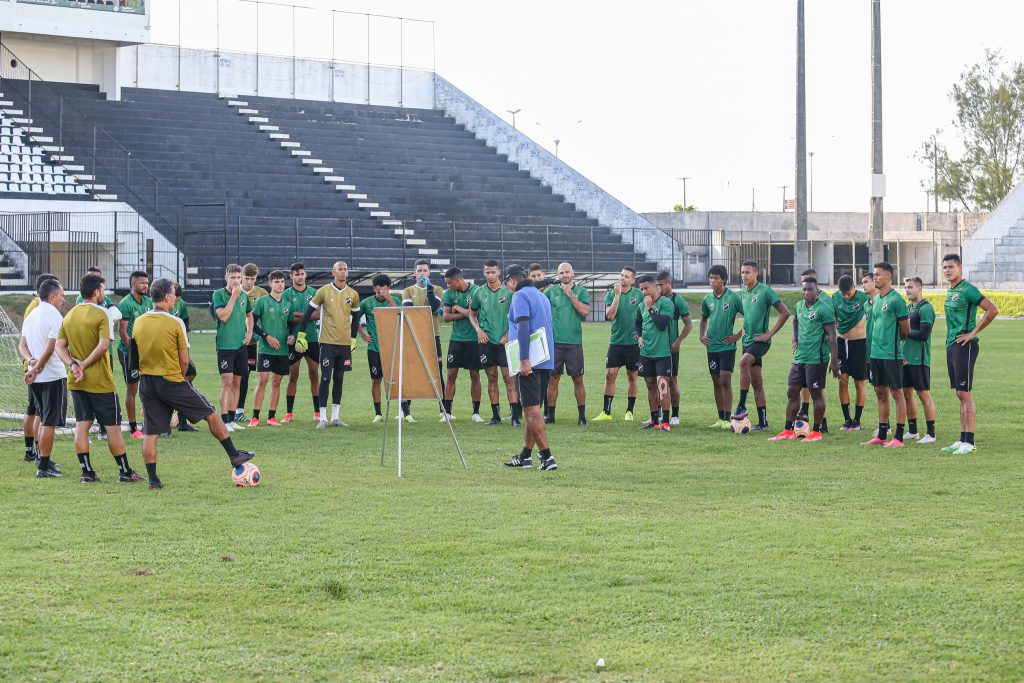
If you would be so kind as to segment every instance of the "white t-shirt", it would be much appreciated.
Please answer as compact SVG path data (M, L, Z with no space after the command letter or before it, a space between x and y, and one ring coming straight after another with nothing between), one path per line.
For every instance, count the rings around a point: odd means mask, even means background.
M28 347L33 358L39 358L45 351L50 340L56 340L63 318L59 310L47 302L42 302L28 315L23 324L22 335L26 340ZM54 351L45 367L39 368L35 382L48 382L67 378L65 366Z

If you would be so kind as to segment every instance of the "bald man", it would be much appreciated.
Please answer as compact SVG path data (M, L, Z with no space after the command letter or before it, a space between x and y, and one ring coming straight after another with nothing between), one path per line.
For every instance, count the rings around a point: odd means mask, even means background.
M586 392L583 380L584 370L584 358L582 340L582 322L590 313L589 294L584 287L574 282L575 273L572 264L563 261L557 268L558 283L548 286L543 293L550 300L552 311L554 347L554 368L548 385L545 423L554 424L560 377L564 373L569 375L572 380L578 412L578 424L584 427L587 423L585 414Z

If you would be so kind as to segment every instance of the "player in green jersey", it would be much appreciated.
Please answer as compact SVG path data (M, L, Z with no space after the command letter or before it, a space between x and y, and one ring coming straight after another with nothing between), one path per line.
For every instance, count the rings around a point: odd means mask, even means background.
M248 371L241 376L239 388L239 396L235 413L235 421L245 423L244 410L249 390L250 374L257 371L258 341L254 336L246 347L248 363ZM259 274L258 266L253 263L248 263L243 266L241 287L243 293L249 297L250 311L254 308L256 300L268 294L267 290L255 284Z
M216 290L211 297L217 330L216 335L217 361L221 382L219 402L222 420L229 432L245 429L245 425L235 421L241 377L249 371L246 347L252 337L253 325L249 296L241 289L242 267L237 264L228 264L225 269L225 287Z
M319 344L318 327L319 311L317 311L305 330L296 330L306 332L307 349L301 353L292 346L289 350L289 359L290 365L289 380L286 392L286 413L281 421L286 424L294 419L294 404L298 386L300 361L305 358L312 396L313 420L319 423L320 415L319 392ZM306 309L317 292L317 288L307 285L307 273L303 262L297 262L290 265L290 278L293 285L284 291L283 297L288 299L294 322L299 324Z
M627 410L624 416L624 421L632 421L638 386L639 349L634 333L634 325L642 303L642 295L638 288L633 287L637 272L629 266L623 268L612 290L607 293L605 299L606 307L605 318L612 323L610 341L606 358L606 368L603 409L599 415L593 418L594 422L611 421L611 407L616 389L616 381L620 368L626 367L628 385L627 398Z
M948 284L947 295L944 306L947 330L946 343L947 368L952 388L956 391L960 404L961 435L959 440L942 450L955 454L967 454L976 450L974 438L976 408L973 397L974 366L980 351L978 336L998 315L998 308L971 283L963 279L961 258L956 254L947 254L942 260L942 272ZM985 312L981 321L977 321L977 312L979 308Z
M660 271L656 277L656 284L659 289L661 296L671 301L673 305L673 312L669 327L669 331L672 344L672 374L669 380L670 403L672 411L669 425L676 425L680 424L679 412L681 397L678 380L680 351L681 345L693 328L688 305L681 295L673 290L673 279L669 271ZM683 325L680 331L679 320L682 320Z
M866 335L869 296L856 288L853 278L849 275L844 275L839 278L838 289L832 296L833 306L835 310L837 325L839 361L841 375L839 381L839 397L845 420L840 431L856 431L860 429L861 418L866 398L865 382L868 374ZM851 377L855 385L855 414L851 414L849 385Z
M905 278L904 284L906 295L909 302L908 313L910 332L908 336L903 342L903 390L907 408L908 426L905 441L917 440L921 445L935 442L935 429L936 411L930 392L931 331L936 319L934 308L923 296L923 280L919 277ZM927 432L923 437L918 432L918 413L914 395L915 391L925 413Z
M456 382L460 369L468 369L471 380L471 398L473 406L472 421L479 423L485 422L479 414L481 394L479 351L477 334L471 323L471 302L476 285L465 280L462 270L453 266L447 270L444 275L447 287L442 298L443 314L444 321L452 323L447 359L447 379L443 404L446 414L443 420L453 419L452 406L456 391Z
M483 269L485 284L476 288L470 302L470 321L477 335L480 366L484 369L488 380L488 390L492 416L485 426L493 426L501 424L498 381L499 367L510 406L512 427L521 427L519 401L514 377L510 375L504 345L508 340L508 314L511 304L512 292L502 284L499 264L493 260L486 260Z
M714 265L709 269L708 276L711 292L705 296L702 305L699 339L706 348L708 368L712 380L718 420L709 427L729 429L733 395L731 379L735 364L737 342L743 337L743 330L734 333L735 319L742 310L742 303L738 294L726 287L728 272L724 265Z
M374 296L368 297L360 302L358 313L360 317L360 336L367 344L367 356L371 382L371 396L375 410L374 423L380 423L383 419L381 412L381 384L383 377L383 366L380 354L379 339L375 314L376 309L382 307L398 307L402 305L400 297L391 293L391 278L385 274L377 274L372 280ZM400 419L404 416L407 422L414 423L415 421L408 409L409 401L402 401L401 411L396 417Z
M876 435L862 445L872 446L883 445L888 448L899 448L903 446L906 414L906 404L903 393L902 342L909 334L909 326L906 304L899 292L892 287L893 265L884 261L875 264L873 273L878 292L872 304L871 313L872 334L869 352L870 378L878 400L879 429ZM886 440L889 431L890 397L896 408L896 427L891 439Z
M584 371L584 357L582 341L582 323L590 313L590 298L586 288L574 282L575 274L573 266L566 261L558 265L557 273L559 281L546 288L544 294L551 303L553 323L554 355L554 369L548 384L545 424L554 424L560 379L563 372L571 377L578 411L578 424L584 427L587 423L585 412L586 391L583 379Z
M136 418L136 399L138 388L139 376L130 370L130 349L135 320L154 307L149 295L149 275L143 271L136 271L130 274L130 293L119 302L118 307L120 313L119 328L120 343L118 349L118 355L127 389L125 401L125 408L129 423L129 433L131 438L142 439L144 435L138 426Z
M797 419L809 420L809 411L811 399L810 391L805 387L801 392L801 403L800 408L797 414ZM820 284L820 279L815 269L811 268L804 270L801 274L801 283L809 279L813 279ZM822 418L821 431L823 434L828 432L827 416ZM833 306L834 313L834 305L832 299L828 295L824 295L827 299L826 303ZM818 283L817 290L818 296L822 297L823 293Z
M635 318L634 331L640 352L639 373L644 378L647 388L651 418L643 424L643 429L670 431L669 416L670 393L669 384L672 368L671 348L673 341L670 335L669 325L676 308L669 298L662 296L654 275L643 275L636 280L644 297Z
M282 426L276 417L282 379L289 374L288 348L294 341L295 327L290 300L283 297L285 286L285 273L279 269L268 274L269 293L256 299L252 312L254 323L254 337L259 339L257 360L258 384L254 397L253 416L248 426L257 427L260 423L260 414L267 385L271 384L270 403L267 426Z

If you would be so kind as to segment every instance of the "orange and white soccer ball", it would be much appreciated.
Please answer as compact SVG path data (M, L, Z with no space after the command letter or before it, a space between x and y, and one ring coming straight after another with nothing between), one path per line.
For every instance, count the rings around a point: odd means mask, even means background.
M752 425L748 417L745 414L742 418L732 419L730 429L735 434L747 434L751 431Z
M261 474L259 469L253 462L247 462L232 469L232 480L236 486L245 487L253 487L258 485L261 480Z
M796 420L794 423L794 433L797 438L805 438L810 435L811 430L808 422L801 420Z

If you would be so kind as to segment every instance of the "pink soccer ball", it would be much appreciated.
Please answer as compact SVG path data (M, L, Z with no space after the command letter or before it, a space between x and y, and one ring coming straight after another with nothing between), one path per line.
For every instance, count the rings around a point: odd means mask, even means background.
M259 469L253 462L247 462L232 469L232 480L236 486L243 487L253 487L258 485L261 480L261 474Z

